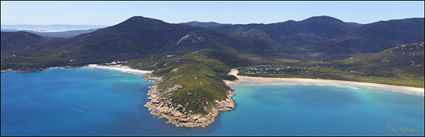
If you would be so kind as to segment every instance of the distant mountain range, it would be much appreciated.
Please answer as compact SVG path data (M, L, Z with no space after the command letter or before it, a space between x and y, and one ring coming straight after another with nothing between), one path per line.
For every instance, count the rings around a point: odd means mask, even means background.
M44 37L61 38L67 38L75 36L86 33L92 32L100 28L102 28L106 26L94 25L2 25L2 27L1 31L4 32L11 32L24 31L33 33Z
M213 22L202 22L196 21L193 21L185 23L180 23L182 24L198 27L203 27L205 28L218 27L231 25L233 24L224 24Z
M94 31L90 30L83 34L63 41L70 41L59 44L55 47L72 47L73 50L82 49L88 50L95 49L98 53L100 48L104 54L116 53L115 54L123 53L136 56L146 56L150 54L167 53L182 53L197 50L204 48L216 48L233 50L246 53L264 56L296 58L324 58L336 56L348 56L352 54L378 52L401 44L408 43L420 42L424 41L424 32L419 30L423 30L424 18L417 18L383 21L367 24L346 23L336 18L325 16L312 17L301 21L290 21L268 24L250 24L242 25L220 24L212 22L192 22L180 24L171 24L158 20L137 16L129 19L119 24ZM2 36L7 37L13 33L2 32ZM50 45L50 43L43 43L43 45ZM42 41L38 41L30 44L35 44ZM6 53L10 51L5 50L1 51Z
M42 32L60 32L67 31L84 30L97 29L106 27L108 26L98 25L62 25L58 24L56 25L1 25L1 31L23 31Z

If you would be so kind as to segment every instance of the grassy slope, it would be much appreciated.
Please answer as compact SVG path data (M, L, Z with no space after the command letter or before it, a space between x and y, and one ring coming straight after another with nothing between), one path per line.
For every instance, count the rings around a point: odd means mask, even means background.
M235 78L226 74L231 70L227 65L212 55L217 54L224 55L220 57L231 56L230 54L222 53L212 50L202 50L200 51L193 52L182 56L167 58L158 58L145 59L145 64L135 63L141 61L130 61L131 66L141 68L145 68L154 69L154 75L159 76L163 78L162 82L159 83L158 88L160 92L163 92L163 97L171 101L173 106L181 105L185 107L185 112L197 114L206 114L211 104L216 100L221 100L226 99L227 91L231 90L228 86L224 84L223 80L228 79L233 79ZM171 88L176 87L176 85L182 86L176 90L170 90Z
M423 43L415 43L411 44L406 44L392 48L373 54L368 54L354 57L354 59L346 59L337 62L344 65L344 67L366 72L369 72L373 77L363 77L358 80L364 81L368 81L372 82L375 81L382 83L390 84L411 86L420 87L424 87L424 47Z

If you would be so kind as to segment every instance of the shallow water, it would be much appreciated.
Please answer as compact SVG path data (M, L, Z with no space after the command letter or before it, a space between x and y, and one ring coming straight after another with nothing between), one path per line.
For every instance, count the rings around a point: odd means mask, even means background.
M112 71L86 68L76 69L53 69L40 72L22 73L7 72L1 73L1 135L424 135L424 97L402 93L358 88L350 88L310 85L237 85L234 98L237 103L237 108L233 111L222 113L215 122L206 128L190 128L176 127L162 119L153 117L143 105L147 100L147 86L155 83L145 81L142 76Z

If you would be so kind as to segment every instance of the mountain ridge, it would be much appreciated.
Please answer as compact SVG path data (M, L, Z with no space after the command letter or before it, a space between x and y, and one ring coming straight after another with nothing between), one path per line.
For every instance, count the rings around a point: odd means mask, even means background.
M208 28L192 26L185 24L174 24L155 19L139 16L134 16L118 24L69 38L62 39L48 38L39 38L44 39L36 42L27 42L30 44L48 45L46 46L40 46L34 49L31 46L24 50L16 50L10 51L2 45L2 55L6 55L10 52L17 54L25 54L30 51L35 51L39 50L42 53L31 53L34 54L57 54L61 56L77 60L78 56L94 57L107 60L120 60L131 59L150 56L159 54L163 55L168 54L181 54L207 48L237 51L244 54L250 54L270 58L318 59L322 59L336 57L346 57L361 53L374 53L406 43L423 42L423 31L417 31L423 29L423 18L413 18L384 21L374 23L358 25L358 24L346 23L338 19L328 16L315 16L299 21L289 21L269 24L223 25ZM399 24L396 30L389 30L386 28ZM2 32L2 37L10 34ZM2 40L2 43L11 43L6 40ZM48 49L50 52L43 52Z

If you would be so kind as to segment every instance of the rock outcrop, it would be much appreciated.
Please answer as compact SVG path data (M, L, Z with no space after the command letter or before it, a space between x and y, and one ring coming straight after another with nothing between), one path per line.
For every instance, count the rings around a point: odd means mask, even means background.
M223 100L216 100L211 106L211 108L206 108L209 106L205 106L205 110L209 110L208 114L202 115L204 114L191 114L179 111L183 107L181 106L173 107L170 101L165 99L161 98L161 93L157 89L158 85L154 85L149 87L148 95L151 100L144 105L149 108L149 110L152 114L161 118L165 118L170 122L177 126L194 127L204 127L214 122L214 118L222 111L229 111L235 108L235 104L232 98L233 94L233 91L228 91L227 98ZM174 86L177 87L179 86Z

